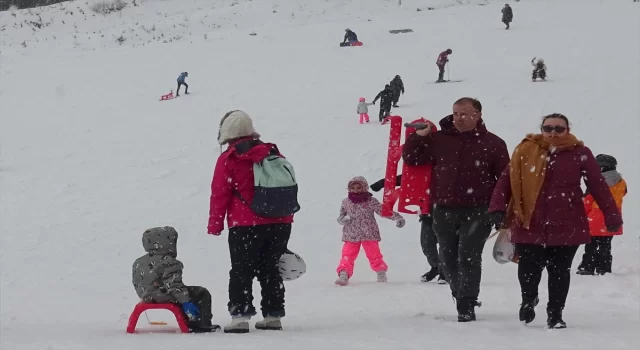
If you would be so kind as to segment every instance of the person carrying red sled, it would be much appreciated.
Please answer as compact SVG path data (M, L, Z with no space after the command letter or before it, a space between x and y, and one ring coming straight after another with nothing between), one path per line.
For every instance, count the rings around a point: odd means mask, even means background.
M438 80L435 82L444 82L447 80L444 80L445 66L449 61L448 56L453 53L451 49L447 49L439 54L436 63L439 69L439 73Z
M421 282L429 282L433 280L437 277L438 284L447 284L448 282L442 268L439 258L437 237L433 228L433 218L430 212L428 213L419 213L419 220L421 224L420 238L421 248L431 269L421 276ZM385 179L384 178L370 185L371 191L378 192L384 188ZM396 176L396 187L401 187L402 174Z

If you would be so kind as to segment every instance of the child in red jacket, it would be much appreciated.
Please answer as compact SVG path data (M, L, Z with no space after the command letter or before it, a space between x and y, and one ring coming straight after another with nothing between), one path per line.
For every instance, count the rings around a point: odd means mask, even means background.
M587 213L592 239L590 243L585 245L585 252L581 263L578 268L577 274L582 275L602 275L612 272L612 263L611 244L613 236L622 234L622 227L616 232L608 232L604 219L604 215L591 194L587 194L584 198L585 209ZM596 158L601 168L602 173L611 191L618 208L622 209L623 198L627 193L627 185L625 181L617 170L617 160L612 156L603 154L599 154Z

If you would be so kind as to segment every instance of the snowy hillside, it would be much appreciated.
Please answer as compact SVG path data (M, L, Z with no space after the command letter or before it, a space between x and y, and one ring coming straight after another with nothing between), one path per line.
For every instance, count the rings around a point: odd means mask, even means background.
M640 341L640 219L638 141L640 101L640 5L626 0L523 0L512 4L515 21L507 32L499 19L504 1L458 1L388 0L209 1L201 0L149 0L105 16L92 14L84 0L35 9L0 13L0 349L210 349L636 349ZM406 92L393 112L410 121L423 116L435 121L450 113L452 103L462 95L481 99L487 128L504 139L511 151L527 132L536 132L542 115L560 111L571 119L574 133L597 153L614 154L630 189L624 205L625 235L613 239L613 274L601 277L573 276L565 313L568 330L545 331L546 273L540 288L539 318L526 328L517 321L520 293L515 264L499 265L491 258L492 240L486 244L478 322L459 325L448 287L418 280L428 267L419 245L419 222L409 215L403 229L381 218L382 251L389 266L389 284L378 284L362 252L351 285L337 288L333 283L341 249L340 228L335 220L350 177L360 174L372 182L383 177L389 128L375 123L359 125L355 111L359 96L371 100L397 73L404 78ZM242 109L251 115L264 139L275 142L297 169L302 209L296 217L290 248L303 256L309 266L307 274L287 286L287 311L282 332L253 331L247 335L125 334L127 319L138 300L131 284L131 263L142 254L141 233L151 226L173 225L180 233L178 258L185 264L185 283L207 286L214 296L214 322L226 324L229 261L225 231L220 238L206 234L211 173L220 150L215 138L220 117L231 109ZM437 77L436 56L447 47L452 49L450 78L465 80L456 84L431 84ZM159 96L175 88L175 78L187 70L190 95L159 103ZM549 82L533 84L530 80L530 59L543 56L549 68ZM175 322L169 313L149 312L150 319L169 321L169 327L149 326L144 315L139 322L140 329L174 331ZM347 27L356 31L364 47L338 48ZM414 33L391 35L389 29L412 28ZM48 25L38 28L28 24L41 18ZM374 121L378 106L369 109Z

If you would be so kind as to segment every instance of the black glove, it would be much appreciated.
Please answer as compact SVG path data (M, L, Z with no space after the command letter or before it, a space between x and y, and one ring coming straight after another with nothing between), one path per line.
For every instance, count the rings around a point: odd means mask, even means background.
M502 225L504 221L505 213L504 211L496 211L488 214L489 216L490 223L494 225L495 230L499 230Z
M607 231L611 233L617 232L621 227L623 225L617 224L615 225L607 225Z
M384 188L385 179L384 178L370 185L370 189L375 192L379 192L380 190Z

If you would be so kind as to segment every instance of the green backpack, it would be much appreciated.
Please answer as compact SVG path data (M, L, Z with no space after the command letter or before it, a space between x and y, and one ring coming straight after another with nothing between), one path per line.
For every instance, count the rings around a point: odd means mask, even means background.
M297 199L298 189L294 168L289 161L280 155L277 146L273 145L270 154L260 162L253 164L254 183L255 193L252 201L249 205L240 195L239 192L235 191L238 197L254 211L259 216L272 218L289 216L301 210Z

